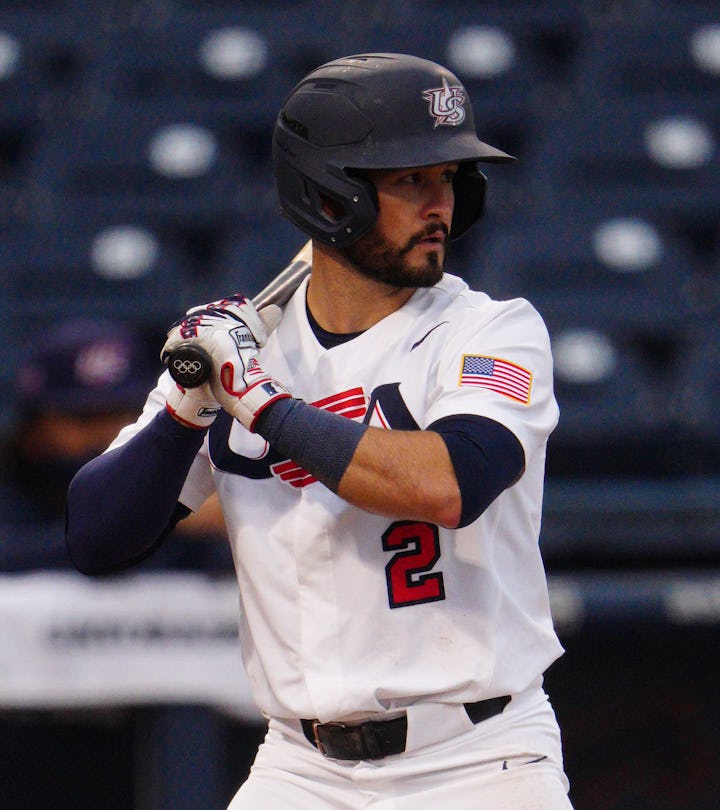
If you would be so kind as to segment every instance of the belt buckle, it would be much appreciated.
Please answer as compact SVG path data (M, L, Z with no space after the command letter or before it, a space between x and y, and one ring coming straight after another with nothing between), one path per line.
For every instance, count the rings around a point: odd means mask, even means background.
M346 724L339 722L332 722L322 723L317 719L312 721L312 729L314 742L318 750L323 756L327 757L331 756L326 751L322 742L319 736L319 727L334 727L343 729L347 727Z

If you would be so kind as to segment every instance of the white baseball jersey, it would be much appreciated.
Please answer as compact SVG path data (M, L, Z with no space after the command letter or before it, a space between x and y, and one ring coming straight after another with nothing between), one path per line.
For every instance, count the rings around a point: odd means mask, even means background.
M305 281L286 307L283 320L259 355L262 367L303 400L382 429L423 429L440 418L471 413L495 420L510 429L525 450L524 475L471 524L457 530L372 514L350 505L224 413L217 418L189 474L179 500L196 510L215 487L221 500L235 560L241 602L240 635L243 655L257 704L267 716L351 721L426 701L459 703L521 692L563 652L552 625L545 574L538 546L546 443L559 415L552 388L552 361L547 331L538 313L523 298L500 302L470 290L460 278L447 274L434 288L417 290L404 306L355 338L326 351L315 338L305 312ZM137 425L125 429L115 442L122 443L163 407L170 380L165 373Z

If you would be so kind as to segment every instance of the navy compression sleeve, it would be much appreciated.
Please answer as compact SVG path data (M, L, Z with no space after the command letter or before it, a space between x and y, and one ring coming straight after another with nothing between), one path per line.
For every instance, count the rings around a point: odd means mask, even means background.
M437 421L428 427L442 436L448 448L461 493L462 509L459 527L469 525L491 504L500 493L517 481L524 469L525 457L522 445L510 430L496 421L476 415L454 415Z
M124 445L95 458L80 469L73 479L68 491L66 521L66 543L71 560L78 570L89 575L99 575L123 569L145 558L157 548L166 534L187 511L178 507L177 500L190 467L201 446L206 431L187 428L177 422L164 410Z
M277 450L290 458L320 480L333 491L337 491L341 479L350 462L367 426L295 399L280 399L275 402L260 415L255 431L264 438Z

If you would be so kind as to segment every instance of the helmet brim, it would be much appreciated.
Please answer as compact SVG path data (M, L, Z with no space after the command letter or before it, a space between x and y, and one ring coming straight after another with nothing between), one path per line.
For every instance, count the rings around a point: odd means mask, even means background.
M424 135L406 138L396 142L384 140L376 142L371 135L365 140L361 151L354 147L347 150L347 155L343 154L344 150L340 150L328 160L343 169L370 170L397 169L413 167L423 167L448 163L480 162L495 163L507 163L516 161L515 157L480 140L471 133L459 134L453 141L432 142Z

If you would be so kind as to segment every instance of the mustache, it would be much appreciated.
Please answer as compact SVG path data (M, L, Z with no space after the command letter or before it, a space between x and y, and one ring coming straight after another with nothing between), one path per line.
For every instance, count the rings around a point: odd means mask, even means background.
M405 254L422 241L427 238L435 235L439 233L443 233L443 246L446 248L449 236L449 228L443 223L430 223L420 232L411 237L401 252L401 254Z

